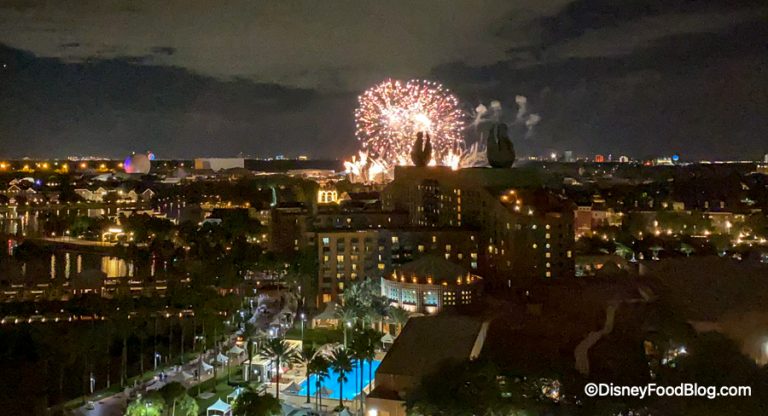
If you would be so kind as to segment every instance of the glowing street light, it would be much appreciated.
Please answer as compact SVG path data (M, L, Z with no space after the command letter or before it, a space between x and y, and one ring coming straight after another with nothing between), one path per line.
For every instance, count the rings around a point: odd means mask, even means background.
M344 327L344 347L346 350L347 346L347 328L351 328L352 326L351 322L347 321L346 320Z
M300 316L301 324L301 336L302 344L303 346L304 338L304 329L306 316L305 313L302 312Z

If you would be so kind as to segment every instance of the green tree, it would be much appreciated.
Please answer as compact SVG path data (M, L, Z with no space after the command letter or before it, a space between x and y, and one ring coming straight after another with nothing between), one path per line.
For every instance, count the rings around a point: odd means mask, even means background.
M318 351L314 344L304 344L302 349L298 357L299 361L305 366L305 371L307 380L311 379L310 378L312 367L310 364L317 354ZM310 403L310 387L307 381L307 386L306 403Z
M188 394L185 393L179 398L171 405L172 412L172 416L180 415L181 416L197 416L199 412L199 406L196 400Z
M348 381L347 374L353 370L353 359L346 349L342 348L339 348L334 351L330 358L330 367L338 374L337 381L339 384L339 409L343 408L343 386L344 382Z
M168 407L171 407L174 402L185 394L186 394L186 389L181 383L173 381L165 385L158 391Z
M322 396L323 382L328 376L328 372L330 364L326 357L320 354L316 354L313 360L309 364L309 373L315 375L316 412L322 407ZM307 386L307 387L309 391L309 386Z
M275 364L276 373L276 393L275 397L279 400L280 384L280 375L281 363L286 364L291 364L297 361L297 353L294 347L292 347L287 341L277 338L269 340L262 345L259 355L264 358L273 360Z
M252 391L248 390L239 395L233 407L233 412L234 416L276 416L281 414L282 410L279 399L269 394L260 395Z
M152 394L144 397L140 397L129 404L126 410L126 416L162 416L164 411L164 399L158 394Z
M387 313L389 320L397 326L397 334L399 334L403 327L407 322L410 317L410 312L404 309L397 307L392 307L388 308Z
M515 415L524 410L531 414L536 414L537 409L547 404L536 384L525 379L504 376L495 365L485 360L460 362L447 362L434 372L424 377L418 386L406 393L405 404L408 414L434 416Z

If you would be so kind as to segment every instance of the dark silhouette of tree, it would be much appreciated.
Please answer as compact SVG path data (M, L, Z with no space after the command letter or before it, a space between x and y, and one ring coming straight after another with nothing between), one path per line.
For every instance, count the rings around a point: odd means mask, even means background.
M329 360L330 366L338 375L337 380L339 387L339 404L338 408L343 408L343 386L344 382L348 381L347 374L353 370L353 357L345 348L338 348L331 356Z
M279 399L269 394L260 395L250 390L247 390L242 393L238 397L233 407L233 416L276 416L282 414L282 410Z
M291 364L297 361L297 353L293 347L286 341L278 338L274 338L269 340L263 344L259 353L262 357L273 360L275 363L276 375L276 393L275 397L279 400L280 384L280 376L281 364Z

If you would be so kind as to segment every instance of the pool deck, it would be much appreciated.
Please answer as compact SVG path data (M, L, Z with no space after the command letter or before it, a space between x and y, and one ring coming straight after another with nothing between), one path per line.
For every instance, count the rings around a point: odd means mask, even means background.
M293 382L299 385L306 380L305 366L301 365L296 365L290 370L282 374L280 386L281 387L280 398L284 403L296 408L309 408L314 410L315 406L315 399L314 395L310 396L310 408L306 403L306 395L298 395L282 390ZM338 398L322 397L323 408L320 414L331 414L333 409L338 405ZM355 414L360 411L360 401L357 395L355 400L343 400L344 405ZM266 391L274 395L276 386L275 383L268 383ZM373 383L369 383L362 391L366 392L372 391ZM384 353L377 354L376 360L383 360ZM328 382L330 386L334 382Z

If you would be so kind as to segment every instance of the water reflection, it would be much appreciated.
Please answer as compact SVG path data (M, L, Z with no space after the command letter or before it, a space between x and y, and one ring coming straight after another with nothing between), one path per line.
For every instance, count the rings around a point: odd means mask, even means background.
M43 274L51 280L63 279L68 280L76 277L86 270L100 270L107 278L128 277L147 276L154 277L156 269L154 259L145 266L138 265L119 257L104 255L63 251L58 251L45 259L26 262L19 265L22 276L27 277L29 273L39 275L28 277L38 277Z

